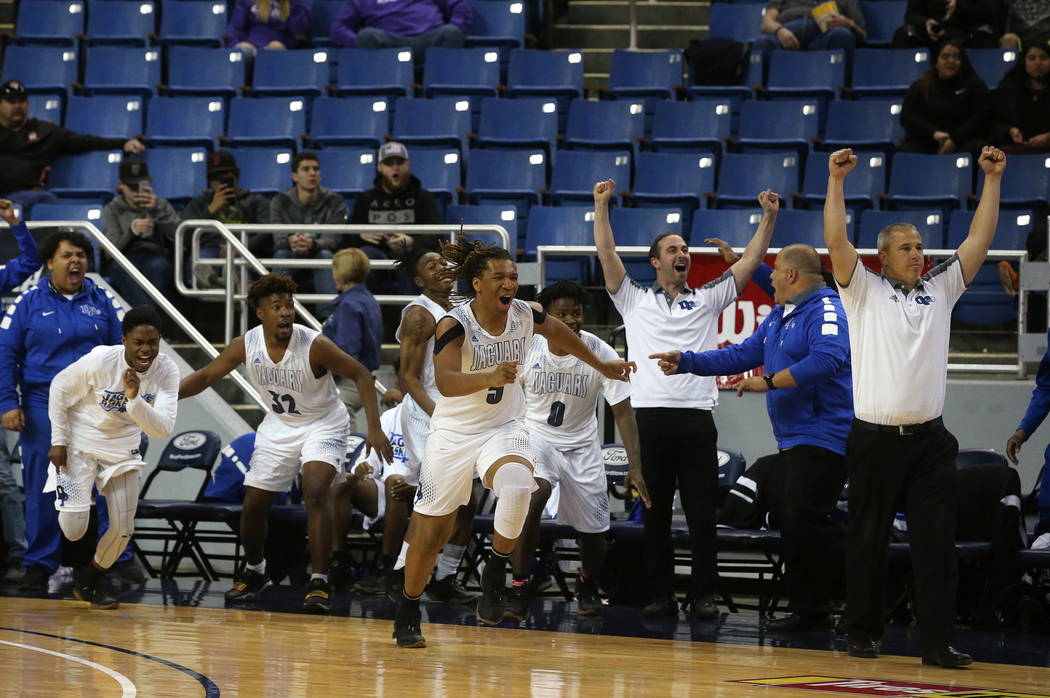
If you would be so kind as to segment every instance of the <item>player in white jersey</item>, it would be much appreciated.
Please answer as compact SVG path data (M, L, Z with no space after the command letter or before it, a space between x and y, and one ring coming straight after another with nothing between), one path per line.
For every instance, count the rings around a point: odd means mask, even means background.
M528 583L539 538L540 518L554 486L558 485L557 520L576 529L582 565L575 586L580 615L598 615L602 610L597 581L606 552L606 532L609 528L609 494L596 413L599 390L610 405L623 441L630 467L625 486L637 488L645 506L650 502L641 470L638 434L630 399L630 384L607 378L577 358L552 347L544 337L535 336L527 356L525 380L526 418L532 444L538 489L532 495L529 515L512 557L513 584L508 599L506 617L516 621L525 619L531 594ZM617 351L596 336L583 330L585 290L575 283L560 281L543 289L537 298L548 316L563 321L601 360L618 360Z
M57 374L50 385L48 411L51 423L50 465L45 492L55 491L60 529L70 541L84 540L83 546L94 554L80 552L74 574L74 595L96 608L116 608L119 603L102 588L102 577L123 552L132 535L140 488L140 470L145 463L139 452L142 433L158 439L169 436L175 426L179 379L178 368L170 358L159 353L161 319L153 308L141 307L130 310L122 320L123 340L121 345L99 346ZM95 535L88 535L94 486L106 497L110 526L95 545Z
M472 241L442 246L442 256L449 265L443 272L449 279L469 281L465 295L474 299L451 310L437 325L434 353L435 381L441 395L435 407L420 474L414 517L416 521L407 557L403 598L398 607L393 636L401 647L424 647L419 601L439 551L449 538L457 508L469 502L475 470L497 497L491 555L482 576L482 593L477 612L480 621L491 624L502 621L506 562L521 531L535 485L529 437L524 423L525 403L519 373L534 332L545 336L556 346L579 357L606 376L626 381L633 366L623 361L602 361L563 323L547 316L539 307L514 299L518 289L518 273L508 251Z
M267 533L267 518L276 495L289 489L301 471L302 490L308 518L308 531L312 573L302 609L311 613L329 613L331 593L327 575L331 544L331 523L327 503L332 481L344 460L349 420L332 377L333 372L355 381L367 415L368 427L366 450L376 449L387 463L392 460L391 446L381 427L373 378L368 370L321 333L294 323L295 312L292 297L297 287L288 275L266 274L248 288L248 300L262 324L233 340L227 348L207 365L181 381L179 399L198 394L244 363L250 382L271 405L258 431L246 482L239 532L247 564L225 596L228 603L252 602L270 583L265 573L264 547Z

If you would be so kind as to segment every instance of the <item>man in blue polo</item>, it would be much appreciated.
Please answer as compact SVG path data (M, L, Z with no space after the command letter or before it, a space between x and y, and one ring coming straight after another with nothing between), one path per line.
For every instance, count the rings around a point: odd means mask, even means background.
M738 396L745 391L767 392L767 407L780 452L778 465L785 469L785 505L781 527L783 539L787 586L792 614L769 622L772 630L830 630L833 583L842 577L844 529L830 516L846 479L845 448L853 417L849 336L846 317L837 294L823 283L820 257L812 246L799 244L785 247L777 256L771 279L777 305L753 335L741 344L701 353L672 351L651 355L665 374L690 373L705 376L732 375L765 365L765 375L746 378L737 387Z

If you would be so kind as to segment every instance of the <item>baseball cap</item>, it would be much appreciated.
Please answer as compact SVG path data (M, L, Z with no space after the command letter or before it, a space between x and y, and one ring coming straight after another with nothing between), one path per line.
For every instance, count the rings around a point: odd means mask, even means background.
M214 175L230 172L238 173L239 171L234 155L228 150L218 150L209 156L207 163L207 176L210 177Z
M27 98L27 92L24 84L17 80L12 79L5 82L0 87L0 99L11 100L23 99Z
M395 141L390 141L382 145L378 151L378 158L379 162L383 162L389 158L396 157L408 160L408 154L407 149L402 143Z
M119 168L119 178L120 182L129 186L136 186L141 180L150 180L147 164L143 159L136 157L125 157L122 161Z

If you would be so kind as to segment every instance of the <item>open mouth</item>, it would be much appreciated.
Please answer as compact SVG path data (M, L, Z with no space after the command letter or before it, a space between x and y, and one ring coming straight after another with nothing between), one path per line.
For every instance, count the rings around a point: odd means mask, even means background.
M510 296L500 296L498 299L501 307L507 308L511 305L512 297Z
M135 362L136 368L141 372L147 370L150 366L152 362L153 358L152 356L146 356L144 357L140 356L135 358Z
M286 322L280 322L276 325L278 330L284 332L291 331L293 323L290 321Z
M685 273L688 269L688 263L683 261L674 264L673 268L674 268L676 272Z
M79 268L70 268L67 273L67 276L70 281L78 281L82 279L83 273Z

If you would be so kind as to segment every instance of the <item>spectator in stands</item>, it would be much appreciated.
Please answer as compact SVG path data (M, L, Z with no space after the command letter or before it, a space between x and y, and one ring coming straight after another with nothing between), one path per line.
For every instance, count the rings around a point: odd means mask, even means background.
M346 201L339 195L320 186L321 174L317 153L304 151L297 154L291 162L293 186L274 197L270 203L270 221L274 224L301 224L305 225L326 224L345 224L347 219ZM330 259L337 244L337 235L319 235L306 229L291 233L274 233L275 258ZM308 270L276 270L274 272L291 276L298 282L312 280L314 293L335 294L336 288L328 269L320 268Z
M77 133L48 122L28 117L28 99L25 86L19 80L9 80L0 86L0 196L21 205L25 216L29 217L32 207L38 203L56 203L58 198L45 189L47 175L55 158L60 155L112 149L137 154L144 152L144 146L138 139L103 138Z
M815 7L821 4L818 0L769 0L761 21L760 30L763 35L754 42L753 48L766 53L776 50L825 50L842 49L849 60L858 42L866 38L864 18L857 0L838 0L838 12L823 15L817 20L812 13Z
M467 0L391 0L384 2L377 0L347 0L346 4L331 26L330 37L334 45L346 47L377 48L410 47L417 59L422 59L428 47L462 48L472 21L472 10Z
M207 163L208 189L189 201L182 213L181 219L213 219L225 223L242 224L249 223L268 224L270 220L270 203L265 197L239 187L240 171L233 153L228 150L219 150L209 156ZM200 244L201 257L213 257L225 254L225 245L218 233L202 233ZM272 234L249 236L249 249L258 256L269 256L272 252ZM201 265L194 271L205 287L220 287L224 283L212 266Z
M978 153L983 146L991 114L991 102L989 90L974 70L964 50L957 41L950 39L941 43L935 51L933 64L926 73L912 84L905 96L901 112L901 122L906 132L905 141L897 149L902 152L941 154L960 152Z
M1007 9L1006 24L1006 33L1001 37L999 45L1003 48L1011 48L1019 50L1031 43L1039 43L1046 44L1050 38L1050 4L1043 0L1004 0Z
M258 49L282 50L295 48L307 37L310 27L310 9L307 0L236 0L230 15L230 20L227 31L227 45L239 49L250 57L254 57Z
M168 200L157 197L153 191L146 161L136 157L128 157L122 161L119 170L119 194L102 211L102 231L163 295L170 297L173 286L173 240L179 219ZM112 285L131 306L157 305L136 281L118 264L110 263L108 272Z
M777 305L753 334L741 344L705 352L673 351L658 354L660 367L666 375L690 373L702 376L734 375L764 366L766 375L746 378L737 387L738 397L745 391L767 392L766 404L779 450L776 467L784 469L784 490L780 524L783 536L787 586L792 614L768 623L772 630L830 630L833 592L844 568L844 527L831 516L847 476L845 456L846 444L853 418L849 338L846 317L836 291L824 285L819 254L809 245L797 244L785 247L777 256L771 280Z
M1050 48L1046 43L1028 45L1017 63L1004 77L996 91L994 121L991 134L992 142L1008 152L1029 153L1050 152Z
M992 48L996 46L1000 35L1001 13L999 0L908 0L903 24L894 34L891 45L895 48L926 48L933 50L940 42L951 40L966 48Z
M0 324L0 374L7 378L0 382L0 413L4 429L19 432L22 455L27 547L23 560L25 571L19 589L27 591L46 592L49 576L57 569L61 556L61 535L53 493L43 494L48 469L51 429L48 411L49 386L56 374L97 346L118 344L123 337L116 299L85 276L92 249L89 239L79 232L52 233L40 246L40 256L45 261L49 274L36 285L21 295ZM129 545L115 567L122 577L130 578L137 570ZM100 529L106 526L104 498L99 498Z

